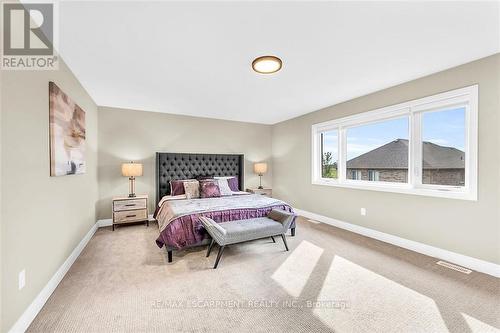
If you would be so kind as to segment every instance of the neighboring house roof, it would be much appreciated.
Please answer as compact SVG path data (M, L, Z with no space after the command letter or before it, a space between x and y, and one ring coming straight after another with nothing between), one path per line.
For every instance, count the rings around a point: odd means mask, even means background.
M352 169L401 169L408 168L408 140L404 139L397 139L359 156L347 161L347 168ZM465 152L452 147L447 147L423 141L423 165L424 169L460 169L465 168Z

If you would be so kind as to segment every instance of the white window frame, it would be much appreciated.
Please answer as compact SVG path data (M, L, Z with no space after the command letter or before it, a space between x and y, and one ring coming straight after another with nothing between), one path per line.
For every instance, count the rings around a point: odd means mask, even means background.
M466 87L386 107L342 118L332 120L312 125L312 184L359 189L399 193L477 201L478 147L478 85ZM395 183L379 181L351 180L346 178L347 128L399 118L408 116L409 140L408 183ZM457 107L465 107L465 186L453 186L426 184L422 183L422 112L442 111ZM338 137L338 147L337 178L321 178L320 133L337 129Z

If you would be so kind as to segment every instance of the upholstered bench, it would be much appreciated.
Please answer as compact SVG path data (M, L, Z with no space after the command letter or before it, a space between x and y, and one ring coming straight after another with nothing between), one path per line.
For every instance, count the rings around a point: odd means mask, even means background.
M290 213L280 210L273 209L266 217L232 221L221 223L220 224L209 218L201 216L199 218L205 228L212 238L212 240L208 248L206 257L209 256L215 242L219 245L219 251L213 268L216 269L226 245L234 244L262 238L266 238L270 237L275 243L274 236L280 235L284 243L286 251L288 251L288 246L286 240L285 234L296 217L293 213Z

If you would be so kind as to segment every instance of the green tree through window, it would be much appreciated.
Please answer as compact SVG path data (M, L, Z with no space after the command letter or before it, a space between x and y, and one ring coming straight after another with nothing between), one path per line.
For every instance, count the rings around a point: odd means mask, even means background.
M325 178L337 178L337 163L333 161L333 157L332 152L324 152L322 158L322 177Z

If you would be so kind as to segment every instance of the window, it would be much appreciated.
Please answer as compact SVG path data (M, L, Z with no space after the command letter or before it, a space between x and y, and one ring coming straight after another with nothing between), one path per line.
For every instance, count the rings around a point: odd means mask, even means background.
M347 179L355 180L374 181L381 181L401 183L406 183L408 178L408 156L409 152L408 137L408 117L402 117L363 125L346 128L347 147L346 148L346 157ZM366 176L357 178L351 177L351 170L359 170L361 174ZM379 169L377 178L374 171L369 172L369 169Z
M368 180L371 181L379 181L380 179L380 173L379 171L369 170L368 173Z
M312 184L355 188L471 200L477 200L477 110L478 86L476 85L376 110L318 124L312 125Z
M465 120L465 107L451 109L425 112L422 115L422 183L427 184L458 186L465 186L465 137L466 133Z
M334 179L338 178L337 172L338 156L338 132L335 130L321 133L321 168L322 166L321 175L322 178L330 178Z
M362 178L362 174L360 170L350 170L350 173L348 170L348 173L350 177L350 179L357 180L361 180Z

